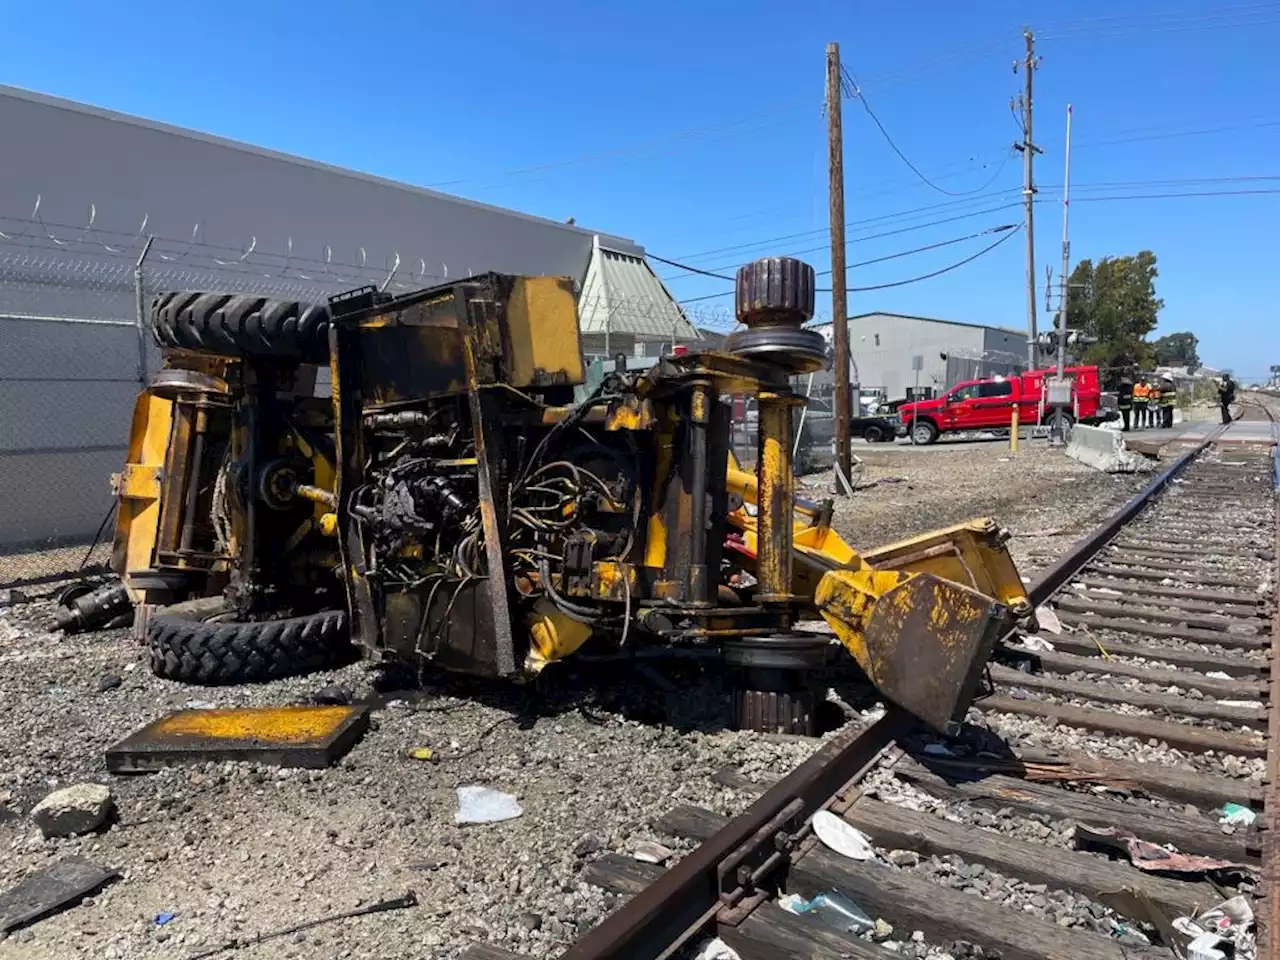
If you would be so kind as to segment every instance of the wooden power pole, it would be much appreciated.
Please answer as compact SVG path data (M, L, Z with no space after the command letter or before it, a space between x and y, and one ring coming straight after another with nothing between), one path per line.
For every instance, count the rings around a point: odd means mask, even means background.
M1037 367L1037 322L1033 208L1035 191L1033 172L1033 159L1038 150L1033 141L1033 75L1039 64L1034 52L1034 35L1030 29L1023 29L1026 48L1025 59L1014 64L1015 73L1021 66L1024 74L1025 89L1019 100L1022 116L1023 141L1013 146L1023 154L1024 168L1023 192L1027 257L1026 267L1028 340L1028 370Z
M836 465L846 484L851 476L850 405L850 365L847 311L845 223L842 130L842 87L838 43L832 42L826 47L826 105L829 128L829 198L831 245L832 311L834 355ZM841 493L845 488L838 479L835 488Z

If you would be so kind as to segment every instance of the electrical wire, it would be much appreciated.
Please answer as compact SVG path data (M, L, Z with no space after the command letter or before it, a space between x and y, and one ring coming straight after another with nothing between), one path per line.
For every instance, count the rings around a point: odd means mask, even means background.
M972 234L891 254L876 258L847 265L846 270L872 265L944 247L991 234L1020 228L1018 224L1005 224ZM816 272L815 276L831 275L830 269ZM827 292L820 289L818 292Z
M970 191L952 191L941 187L923 173L905 154L899 147L876 114L855 78L841 65L841 71L843 78L848 80L852 93L852 98L859 101L890 148L921 182L937 192L952 197L968 197L985 191L999 178L1012 154L1012 150L1008 151L990 179L981 186Z
M895 282L864 287L849 287L847 292L870 292L904 286L939 276L950 272L976 260L993 250L1021 231L1021 225L1007 232L993 243L967 258L937 270L918 276Z
M734 278L718 273L702 269L672 260L647 252L644 257L672 266L689 271L691 273L734 282Z

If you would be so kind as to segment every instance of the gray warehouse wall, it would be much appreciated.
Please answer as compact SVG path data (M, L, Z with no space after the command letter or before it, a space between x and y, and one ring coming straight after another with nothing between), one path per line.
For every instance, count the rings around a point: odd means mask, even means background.
M885 314L873 314L850 319L850 348L863 385L868 388L882 388L888 398L901 398L917 382L912 367L912 356L922 356L923 368L919 376L919 385L943 389L949 385L947 362L940 357L942 353L980 355L983 349L983 328L926 319Z
M134 267L146 233L156 238L143 268L145 297L165 289L217 289L312 300L367 283L383 284L393 293L490 270L584 278L596 231L538 218L0 85L0 128L5 135L4 175L0 179L0 534L0 548L91 537L109 505L108 475L119 470L138 381ZM601 238L612 249L643 255L630 239ZM153 348L148 369L158 366Z

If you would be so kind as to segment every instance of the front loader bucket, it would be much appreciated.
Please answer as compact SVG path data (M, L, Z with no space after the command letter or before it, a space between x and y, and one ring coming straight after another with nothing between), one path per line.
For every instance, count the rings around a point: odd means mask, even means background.
M881 695L937 730L944 732L953 721L963 721L996 640L1012 626L1014 618L1005 604L958 583L926 573L911 576L878 570L875 577L896 576L899 582L881 592L882 583L872 584L867 571L834 571L823 577L816 599L819 610Z

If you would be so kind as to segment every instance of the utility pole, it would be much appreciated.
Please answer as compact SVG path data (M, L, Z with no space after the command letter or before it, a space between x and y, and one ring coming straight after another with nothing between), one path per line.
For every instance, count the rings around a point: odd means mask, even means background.
M829 192L832 284L832 315L834 351L836 469L848 485L851 475L850 408L850 362L847 311L845 223L842 124L842 87L838 43L830 42L826 49L826 104L829 132ZM844 489L839 480L836 485L837 491Z
M1069 274L1070 243L1069 238L1069 193L1072 108L1068 103L1067 108L1064 181L1062 206L1063 214L1061 289L1056 329L1057 335L1057 381L1061 384L1064 379L1067 338L1067 314L1070 287ZM1066 426L1063 415L1065 410L1062 404L1058 404L1055 409L1050 435L1050 445L1060 446L1065 443Z
M1025 82L1024 91L1017 102L1021 109L1022 119L1023 141L1013 146L1022 152L1024 163L1024 178L1023 191L1027 253L1026 273L1027 287L1028 341L1028 370L1037 367L1037 323L1035 290L1036 286L1035 267L1033 206L1035 190L1033 175L1033 157L1039 150L1033 142L1033 77L1039 63L1034 51L1034 35L1029 28L1023 28L1026 47L1025 60L1014 63L1014 71L1023 70Z

